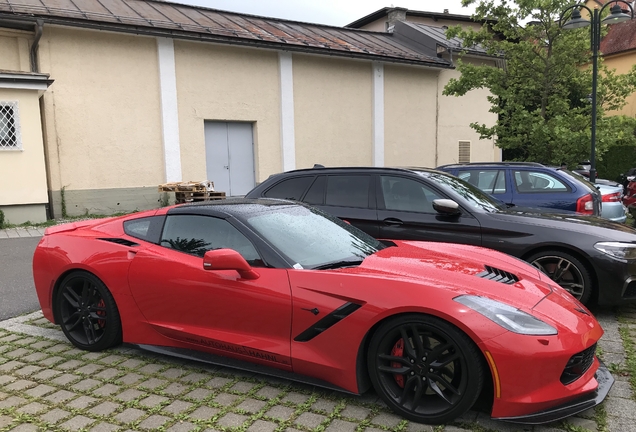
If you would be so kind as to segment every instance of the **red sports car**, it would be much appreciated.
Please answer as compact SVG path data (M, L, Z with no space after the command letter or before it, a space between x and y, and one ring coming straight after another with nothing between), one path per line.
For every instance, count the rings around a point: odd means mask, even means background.
M377 241L352 226L301 204L278 200L227 200L164 208L121 217L73 223L48 228L33 256L34 279L44 316L60 326L73 345L86 350L102 350L122 342L173 355L272 374L357 394L373 387L392 409L408 419L426 423L445 423L462 414L479 399L486 400L493 418L530 423L553 421L594 406L603 400L614 380L595 356L596 343L604 332L586 308L537 269L506 254L471 246L439 243Z

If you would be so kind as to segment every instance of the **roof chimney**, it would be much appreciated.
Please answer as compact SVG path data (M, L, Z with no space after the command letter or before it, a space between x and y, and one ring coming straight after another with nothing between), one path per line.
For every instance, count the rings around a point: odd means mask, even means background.
M392 32L396 22L399 21L406 21L406 14L408 9L404 8L396 7L392 8L388 11L386 27L388 32Z

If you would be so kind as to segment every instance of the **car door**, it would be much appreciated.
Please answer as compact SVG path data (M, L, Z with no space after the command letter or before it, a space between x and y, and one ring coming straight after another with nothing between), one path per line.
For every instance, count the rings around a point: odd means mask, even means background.
M469 213L463 210L460 216L448 216L437 213L433 208L433 200L449 198L433 186L423 180L400 176L390 175L379 175L377 179L378 218L380 226L380 238L388 239L434 241L481 245L481 228L479 222Z
M291 301L290 287L286 269L262 267L263 263L257 250L248 238L227 220L210 216L178 214L167 216L159 245L152 245L137 252L132 260L129 272L129 282L132 294L144 317L162 335L214 353L258 362L285 369L291 369L290 352ZM203 269L203 256L206 250L228 248L236 250L252 265L259 275L256 280L242 280L235 270L216 271Z
M331 175L322 175L317 177L301 200L349 223L370 235L377 238L379 234L376 206L375 187L372 175L364 174L335 174Z
M576 203L579 196L575 196L570 185L550 173L535 169L513 169L511 171L514 190L513 205L521 207L538 207L558 209L572 211L576 211Z

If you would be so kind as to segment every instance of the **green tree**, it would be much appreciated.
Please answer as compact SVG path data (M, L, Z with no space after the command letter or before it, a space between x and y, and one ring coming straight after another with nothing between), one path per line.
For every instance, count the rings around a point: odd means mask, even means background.
M574 4L574 0L461 0L464 6L476 4L475 19L487 19L490 24L477 31L455 27L447 30L447 37L461 37L465 46L481 45L491 55L505 58L504 67L494 67L461 59L457 67L462 77L450 80L444 90L445 95L461 96L474 89L485 88L490 90L491 111L499 116L495 126L474 123L470 126L479 133L481 138L496 138L497 145L505 150L510 159L522 161L537 161L557 165L564 161L571 166L590 157L591 104L590 100L592 77L589 27L573 30L562 29L559 22L561 11ZM636 120L623 116L608 116L607 112L624 107L626 97L636 90L636 67L626 74L620 75L607 69L599 58L597 137L596 150L598 160L613 145L636 145Z

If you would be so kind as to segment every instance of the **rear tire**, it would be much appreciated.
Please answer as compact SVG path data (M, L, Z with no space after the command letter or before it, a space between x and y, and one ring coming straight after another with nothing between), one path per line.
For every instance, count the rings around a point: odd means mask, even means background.
M84 271L76 271L66 276L62 281L57 292L55 303L57 314L62 330L71 343L82 350L93 351L101 351L121 343L122 337L121 319L114 298L102 281L92 274Z
M545 251L534 254L525 260L542 271L555 282L584 304L588 303L592 294L592 279L589 272L583 263L573 256L567 253L559 251Z
M370 378L377 392L387 404L398 414L410 420L422 423L441 424L451 421L460 416L472 407L481 392L484 381L483 363L478 349L469 337L449 323L435 317L417 314L398 316L379 326L370 343L367 361Z

